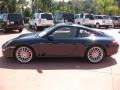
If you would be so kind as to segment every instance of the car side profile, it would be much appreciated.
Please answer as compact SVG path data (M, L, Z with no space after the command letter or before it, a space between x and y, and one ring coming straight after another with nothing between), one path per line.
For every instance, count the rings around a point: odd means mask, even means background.
M4 13L6 14L1 14L0 19L0 28L3 29L3 30L5 33L9 31L16 30L18 30L18 32L22 32L22 31L24 27L24 22L21 14L17 13Z
M113 23L111 18L109 17L111 16L105 15L94 15L95 21L95 26L96 28L105 27L106 28L113 27L114 24Z
M32 28L34 28L34 30L38 30L42 28L47 27L54 25L53 15L50 13L34 13L31 20L29 20L29 26L30 30Z
M111 16L111 18L113 22L113 26L114 28L119 27L120 27L120 20L118 16Z
M78 24L86 26L94 27L95 26L94 15L92 14L86 13L83 13L79 14L75 14L75 24Z
M54 21L56 24L59 23L66 23L70 22L74 23L74 14L70 13L58 13L54 14Z
M17 60L22 63L27 63L33 60L34 57L86 57L89 62L93 63L97 63L101 61L106 57L110 56L118 52L119 45L112 37L107 35L103 33L81 25L76 24L60 23L62 24L57 24L54 26L52 26L39 33L35 33L25 34L18 36L18 37L8 41L2 45L2 50L4 57L15 57L16 59Z

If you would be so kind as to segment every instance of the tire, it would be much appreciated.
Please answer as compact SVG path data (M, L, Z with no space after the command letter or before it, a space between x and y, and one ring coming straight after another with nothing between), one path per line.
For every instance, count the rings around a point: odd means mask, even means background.
M17 48L16 47L15 54L14 52L15 57L19 62L24 63L28 63L33 60L34 56L33 50L29 47L25 46L21 46Z
M21 33L23 30L23 28L17 30L20 30L17 32Z
M98 46L92 46L94 47L90 47L87 51L86 56L87 60L91 63L98 63L104 59L105 55L103 48L102 48Z
M104 27L107 29L109 29L109 26Z
M96 28L99 29L100 28L100 24L98 23L96 23Z
M112 28L116 28L114 23L113 22Z
M9 32L8 31L6 27L3 27L3 32L5 33Z
M35 24L34 29L36 32L38 29L38 28L37 24Z
M29 29L32 29L32 25L29 24Z
M80 25L80 22L77 23Z

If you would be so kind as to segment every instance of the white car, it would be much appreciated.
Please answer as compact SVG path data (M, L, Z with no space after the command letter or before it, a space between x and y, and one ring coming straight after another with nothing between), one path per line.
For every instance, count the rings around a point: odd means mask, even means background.
M113 23L111 18L107 15L94 15L95 20L95 24L96 28L105 27L106 28L113 27Z
M34 28L36 30L40 29L38 28L48 27L54 25L53 15L50 13L37 13L33 14L31 21L30 19L29 21L29 28Z
M79 24L87 26L94 26L95 25L94 16L93 14L85 13L81 14L75 14L75 24Z

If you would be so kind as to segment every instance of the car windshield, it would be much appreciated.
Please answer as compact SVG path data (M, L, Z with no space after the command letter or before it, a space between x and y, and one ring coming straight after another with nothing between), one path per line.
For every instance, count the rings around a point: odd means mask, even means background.
M41 18L44 18L48 20L53 20L52 15L50 14L43 14L42 13Z
M119 18L117 17L112 17L113 20L119 20Z
M103 17L101 16L94 16L96 20L97 19L103 19Z
M39 37L43 37L44 36L48 33L53 29L55 28L54 24L53 26L51 26L47 28L38 34Z
M8 14L8 20L13 21L21 21L22 20L22 16L19 14Z
M94 16L92 15L87 15L84 17L91 19L89 20L94 20Z
M110 19L110 17L108 16L103 16L103 19Z

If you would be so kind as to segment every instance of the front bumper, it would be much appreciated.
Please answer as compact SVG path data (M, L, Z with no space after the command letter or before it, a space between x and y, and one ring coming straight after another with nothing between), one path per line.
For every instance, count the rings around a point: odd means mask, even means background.
M24 25L7 25L6 28L9 29L19 29L24 28Z
M2 53L4 57L14 57L14 47L4 48L2 46Z

